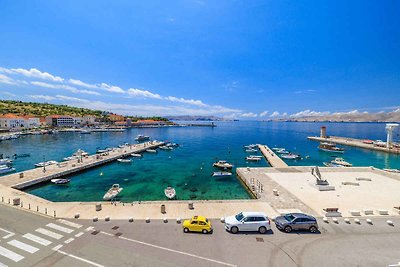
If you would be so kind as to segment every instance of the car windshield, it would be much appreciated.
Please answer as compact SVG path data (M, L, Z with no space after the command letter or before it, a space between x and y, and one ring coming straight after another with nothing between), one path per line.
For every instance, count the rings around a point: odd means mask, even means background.
M284 216L285 219L290 222L294 220L295 218L292 214L288 214Z
M237 221L241 221L243 218L244 217L242 213L240 213L235 216L235 217Z

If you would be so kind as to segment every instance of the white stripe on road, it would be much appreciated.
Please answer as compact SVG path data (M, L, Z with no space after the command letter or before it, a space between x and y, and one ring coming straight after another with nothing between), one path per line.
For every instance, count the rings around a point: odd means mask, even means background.
M59 239L60 239L64 236L57 233L41 228L39 228L35 230L35 231L48 236L58 240Z
M51 241L47 240L35 235L28 233L22 236L27 239L28 239L44 246L47 246L52 243Z
M8 267L8 266L0 262L0 267Z
M58 245L52 248L52 250L57 251L64 245L59 244L61 245Z
M9 231L2 228L0 228L0 230L5 232L9 235L4 236L3 239L6 239L16 234L14 233Z
M58 225L53 223L50 223L46 225L48 227L62 232L67 233L72 233L74 230Z
M72 254L70 254L60 250L58 250L56 251L62 254L73 258L84 262L92 265L98 267L106 267L104 266L89 260L76 256Z
M65 239L64 243L67 244L73 241L74 239L75 238L70 238L66 240Z
M30 245L27 244L14 239L14 240L8 242L8 244L9 244L15 247L28 252L32 254L33 253L37 252L39 249Z
M60 219L56 220L60 223L61 223L74 228L81 228L83 225L67 221L62 219Z
M94 229L94 227L92 226L88 227L84 230L87 232L88 232Z
M79 237L83 235L84 233L83 232L79 232L79 233L75 235L75 237Z
M23 259L24 257L12 251L0 246L0 255L1 255L10 259L15 262L17 262Z
M236 267L238 265L235 265L216 260L192 254L185 252L172 249L148 243L141 241L119 236L118 238L132 242L144 245L151 247L160 249L175 253L184 255L192 257L211 262L223 265L232 267ZM100 233L111 236L115 236L114 235L106 232L101 231Z

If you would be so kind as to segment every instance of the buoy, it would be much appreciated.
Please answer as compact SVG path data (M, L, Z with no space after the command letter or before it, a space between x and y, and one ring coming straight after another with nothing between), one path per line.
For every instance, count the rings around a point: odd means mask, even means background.
M100 175L101 177L103 174L103 172L101 172Z

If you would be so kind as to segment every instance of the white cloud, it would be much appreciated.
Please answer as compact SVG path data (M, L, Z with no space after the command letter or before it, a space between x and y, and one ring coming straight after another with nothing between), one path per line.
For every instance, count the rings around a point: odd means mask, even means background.
M294 92L295 94L299 94L308 93L316 92L317 91L313 89L309 89L307 90L299 90Z
M9 85L13 85L17 84L17 82L11 78L5 75L1 74L0 75L0 83L9 84Z
M164 98L166 99L173 102L178 102L186 104L196 105L197 106L203 106L201 107L209 106L205 104L200 100L187 99L174 97L173 96L169 96Z
M258 116L257 114L250 112L246 113L241 114L241 117L248 118L254 118Z
M20 74L27 77L32 78L37 78L45 80L49 80L55 82L63 82L64 79L58 76L55 76L50 74L46 72L43 72L35 68L32 68L28 70L27 69L19 68L8 69L4 68L0 68L0 71L5 72L9 74Z
M400 108L397 109L392 111L392 112L396 113L400 112Z
M91 84L86 83L79 80L73 79L69 79L68 82L72 84L77 86L89 88L93 89L97 89L98 87L97 85Z
M6 91L2 92L1 93L1 94L6 95L10 97L14 97L13 98L18 96L14 94Z
M126 91L121 88L117 86L115 86L109 85L105 83L101 83L98 87L109 92L116 93L126 93L124 92Z
M330 114L330 112L328 111L322 112L312 111L308 109L308 110L301 111L290 115L290 117L295 118L303 117L316 116L325 116Z
M267 110L262 112L258 115L261 117L265 117L268 113L268 111Z
M101 95L101 94L95 91L85 90L86 89L81 90L71 86L63 84L50 84L45 82L35 81L31 81L33 82L29 82L33 85L42 87L46 88L59 89L67 90L74 93L78 93L94 95Z
M47 101L54 100L57 98L51 96L45 95L28 95L28 97L35 99L42 99Z
M279 117L280 115L281 114L277 111L275 111L268 117L274 118L275 117Z
M56 95L56 98L60 100L74 101L86 103L90 102L89 100L73 97L66 96L62 95Z
M131 88L127 91L130 96L139 97L150 98L159 99L163 98L158 94L152 93L146 90L142 90L133 88Z

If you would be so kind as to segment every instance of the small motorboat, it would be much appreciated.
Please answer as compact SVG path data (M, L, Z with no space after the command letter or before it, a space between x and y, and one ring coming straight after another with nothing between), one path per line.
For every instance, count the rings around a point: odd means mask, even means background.
M246 149L245 152L250 153L258 152L257 151L257 150L252 148L250 149Z
M49 160L51 161L42 162L35 164L35 167L42 167L51 165L58 164L58 162L53 160Z
M342 148L336 147L336 145L331 143L323 142L317 147L321 150L327 152L340 153L344 153L344 149Z
M133 154L130 154L132 157L139 158L143 156L141 154L131 153Z
M2 159L4 158L0 159L0 165L8 165L12 164L13 161L8 158L6 158Z
M335 159L331 161L331 163L342 166L347 167L352 167L352 164L351 164L347 162L342 158L335 158Z
M169 186L168 187L164 189L165 196L169 199L171 199L175 198L176 194L176 190L173 187Z
M71 157L66 157L62 159L65 161L67 161L79 159L78 158L77 156L69 156Z
M0 174L3 174L15 171L15 168L13 168L7 165L0 165Z
M255 144L251 144L249 145L245 145L244 148L249 149L253 149L257 147L257 145Z
M290 152L283 148L279 150L277 150L275 151L279 154L289 154Z
M233 174L229 172L213 172L212 176L215 177L225 177L230 176Z
M223 160L220 160L220 161L213 163L213 166L218 168L225 169L230 169L234 166L233 165Z
M118 162L123 163L131 163L132 160L130 159L117 159Z
M295 159L293 160L297 159L300 159L301 157L301 156L296 154L288 153L289 154L285 154L281 155L282 158L287 159Z
M157 153L157 150L151 149L147 149L146 152L151 153Z
M64 179L51 179L51 182L55 184L66 184L70 182L70 179L66 179L68 178Z
M262 156L256 156L253 155L246 157L246 160L249 161L260 161L262 158Z
M150 140L150 137L149 136L141 135L137 135L137 138L136 136L135 141L139 141L138 142Z
M165 146L174 148L179 147L179 144L175 143L167 143Z
M173 150L173 147L169 146L165 146L167 145L163 146L158 147L163 150Z
M28 153L24 153L26 154L14 154L14 158L17 159L17 158L30 157L30 154Z
M103 197L103 200L111 200L115 198L123 189L123 188L118 185L120 184L113 184L113 186L107 191Z
M91 130L87 129L82 129L80 132L80 134L91 134Z
M323 165L327 167L343 167L343 166L329 162L323 162Z
M272 148L273 151L285 150L285 148L273 147L275 148Z

